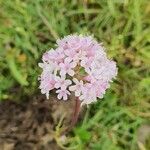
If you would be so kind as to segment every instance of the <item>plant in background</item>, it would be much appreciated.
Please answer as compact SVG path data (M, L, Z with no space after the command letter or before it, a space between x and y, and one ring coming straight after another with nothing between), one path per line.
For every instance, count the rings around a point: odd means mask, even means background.
M117 68L115 62L107 58L105 51L103 46L90 36L76 35L69 35L61 39L57 39L57 49L51 49L45 53L42 58L43 63L39 63L39 65L43 70L43 71L39 78L40 82L40 88L42 94L46 94L46 97L49 98L49 92L54 89L56 89L58 99L67 100L69 95L73 92L76 98L76 102L74 115L72 119L72 126L76 123L80 109L80 105L87 104L97 101L98 98L102 98L105 93L106 89L110 87L110 82L112 82L112 79L116 77L117 73Z

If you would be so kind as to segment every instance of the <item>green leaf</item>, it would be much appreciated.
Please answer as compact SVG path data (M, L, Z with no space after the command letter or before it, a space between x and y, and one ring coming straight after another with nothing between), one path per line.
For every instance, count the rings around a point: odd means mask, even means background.
M10 55L12 54L8 55L6 60L9 68L13 77L15 78L17 82L21 84L23 86L27 86L28 84L28 83L21 73L20 72L18 68L17 67L16 63L15 62L15 58Z
M79 128L75 130L75 132L79 137L81 141L85 143L89 141L91 137L91 133L85 129L83 128Z

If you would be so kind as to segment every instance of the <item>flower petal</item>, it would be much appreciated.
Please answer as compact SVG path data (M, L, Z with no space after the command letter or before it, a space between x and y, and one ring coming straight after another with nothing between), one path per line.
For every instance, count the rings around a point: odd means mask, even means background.
M76 89L76 85L72 85L74 86L70 86L69 89L71 91L75 91Z

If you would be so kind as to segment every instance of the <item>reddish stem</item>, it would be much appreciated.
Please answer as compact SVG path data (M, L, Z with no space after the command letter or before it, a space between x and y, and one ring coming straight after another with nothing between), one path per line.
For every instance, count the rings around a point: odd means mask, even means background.
M62 135L72 130L72 129L75 125L77 122L79 115L81 102L78 97L77 99L76 97L75 104L74 111L72 115L71 126L70 124L69 128L66 129L61 133Z
M77 122L79 115L81 102L78 97L77 97L75 101L74 113L73 114L71 122L71 127L73 127Z

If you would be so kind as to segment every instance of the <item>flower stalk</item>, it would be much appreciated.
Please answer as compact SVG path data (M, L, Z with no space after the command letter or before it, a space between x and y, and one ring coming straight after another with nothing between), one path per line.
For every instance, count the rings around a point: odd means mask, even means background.
M81 102L78 97L77 97L75 101L75 105L74 110L72 117L71 123L71 127L75 126L76 122L77 123L79 116L80 110Z

